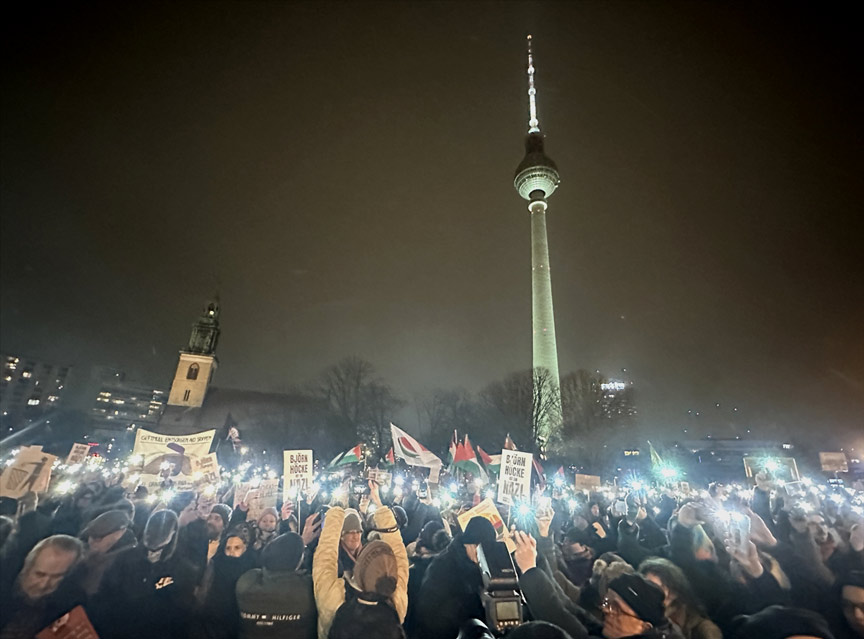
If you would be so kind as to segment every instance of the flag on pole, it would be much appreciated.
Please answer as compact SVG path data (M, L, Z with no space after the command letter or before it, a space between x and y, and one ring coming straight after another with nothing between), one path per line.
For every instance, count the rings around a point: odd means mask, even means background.
M385 461L386 465L391 466L395 465L395 461L394 450L392 445L385 457Z
M503 448L508 450L512 450L514 451L518 450L515 444L508 433L506 436L505 441Z
M663 461L662 459L653 446L650 441L646 440L648 444L651 463L653 467L659 467L663 465Z
M472 445L466 433L464 442L461 445L461 449L458 455L459 459L456 465L463 470L470 473L475 477L480 478L488 482L488 478L483 468L477 459Z
M447 459L448 467L448 472L452 472L454 467L454 463L456 456L458 446L457 435L457 431L454 429L453 437L452 438L448 450L448 455Z
M328 464L327 468L331 468L353 463L357 463L362 460L361 445L359 444L353 448L338 455Z
M409 465L441 470L442 460L412 437L391 423L391 431L393 443L393 448L395 456L403 459Z
M485 466L490 475L498 475L500 471L501 459L501 454L493 455L487 454L478 444L477 451L480 459Z

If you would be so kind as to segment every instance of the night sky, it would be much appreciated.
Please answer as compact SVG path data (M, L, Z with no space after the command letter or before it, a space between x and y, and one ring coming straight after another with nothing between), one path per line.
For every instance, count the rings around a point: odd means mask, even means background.
M594 369L635 382L643 425L658 437L715 435L827 434L864 432L864 256L860 221L863 184L860 51L853 16L841 5L624 2L472 4L115 3L33 4L3 19L2 164L2 350L82 365L110 363L134 377L167 388L181 347L208 297L218 291L223 311L218 386L280 391L303 382L346 354L368 358L406 399L434 387L479 387L531 363L529 213L511 185L528 125L523 37L534 34L540 122L563 180L547 211L561 372Z

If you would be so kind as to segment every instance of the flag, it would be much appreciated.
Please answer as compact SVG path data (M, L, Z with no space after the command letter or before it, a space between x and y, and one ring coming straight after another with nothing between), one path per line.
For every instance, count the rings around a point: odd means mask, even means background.
M501 458L501 454L493 455L487 454L478 444L477 451L482 462L486 467L489 474L496 475L500 473Z
M650 458L652 466L657 467L664 465L662 459L654 448L650 441L646 440L648 444L649 448Z
M359 462L362 460L361 445L359 444L353 448L338 455L328 464L327 468L331 468L353 463Z
M466 433L464 442L457 447L457 454L455 466L471 474L488 482L488 477L477 459L472 445Z
M448 450L448 456L447 460L448 466L448 472L452 472L458 446L457 439L457 432L455 429Z
M442 460L412 437L391 423L391 431L395 456L403 459L409 465L441 470Z
M393 449L392 445L385 457L385 463L387 466L391 466L395 465L394 449Z
M509 432L505 438L505 442L503 448L508 450L512 450L514 451L518 450L515 444L510 437Z

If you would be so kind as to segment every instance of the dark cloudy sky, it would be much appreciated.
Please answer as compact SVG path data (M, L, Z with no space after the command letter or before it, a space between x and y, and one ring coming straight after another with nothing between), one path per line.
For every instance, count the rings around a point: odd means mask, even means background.
M548 222L561 370L598 369L636 382L644 424L657 432L728 435L752 426L755 432L864 433L864 272L861 226L862 178L861 69L853 17L840 5L627 2L553 3L117 3L33 4L3 19L2 164L2 349L55 360L116 365L149 382L167 386L181 345L206 298L218 289L224 310L218 385L277 390L303 381L345 354L365 356L407 397L434 386L478 388L498 376L531 366L529 213L511 186L526 130L524 35L534 33L541 122L563 183L550 201Z

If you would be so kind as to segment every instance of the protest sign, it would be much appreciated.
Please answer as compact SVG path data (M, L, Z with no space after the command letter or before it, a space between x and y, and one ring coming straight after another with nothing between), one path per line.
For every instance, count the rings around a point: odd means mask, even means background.
M505 449L502 450L501 465L499 477L497 501L509 505L514 505L516 501L527 501L530 497L530 487L532 463L532 453Z
M599 490L602 484L601 478L599 476L576 473L575 476L575 489L578 491L582 490L589 492Z
M99 639L99 638L86 613L83 607L78 605L35 635L36 639Z
M757 473L769 470L769 463L771 467L770 472L777 479L787 482L795 482L801 480L795 459L791 457L782 457L770 458L762 457L748 456L743 458L746 477L755 483L755 476Z
M17 499L30 492L43 492L47 490L50 480L52 467L57 458L56 456L43 452L41 446L21 447L11 466L7 467L0 478L0 497L7 497Z
M245 502L248 507L247 516L247 521L256 521L266 508L276 508L279 479L265 479L263 480L253 480L240 483L235 487L234 500L235 510L241 502Z
M217 455L214 453L210 453L201 457L192 457L191 462L193 480L200 485L207 484L218 484L220 481L220 470Z
M367 469L367 479L376 481L381 488L389 487L392 477L391 472L374 468L372 469Z
M312 485L314 471L313 464L313 450L303 449L305 450L283 450L283 474L284 478L283 489L284 498L286 501L290 495L292 499Z
M141 455L142 461L140 484L148 488L157 487L169 479L176 491L194 490L196 482L193 476L193 459L207 456L215 434L215 429L189 435L163 435L139 428L136 434L133 455Z
M66 459L65 464L68 465L83 463L88 455L90 447L88 444L74 443Z
M844 452L820 452L819 455L822 472L848 472L848 461Z
M475 506L456 518L463 532L471 519L475 517L483 517L490 521L495 529L499 541L505 541L510 552L515 551L515 545L506 533L507 533L505 524L497 508L491 498L486 498Z

